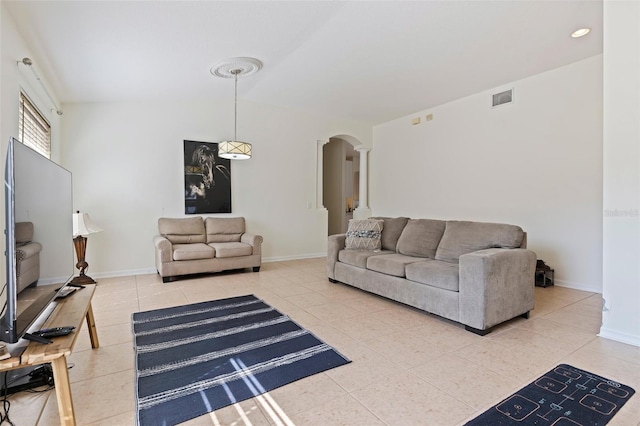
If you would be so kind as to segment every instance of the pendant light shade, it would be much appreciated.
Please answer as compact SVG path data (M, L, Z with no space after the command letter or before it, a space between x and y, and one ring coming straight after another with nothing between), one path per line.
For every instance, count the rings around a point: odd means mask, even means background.
M249 159L252 155L252 144L237 140L237 83L239 77L250 75L258 71L262 65L259 60L252 58L233 58L215 66L211 69L211 73L216 76L226 78L234 78L234 139L218 143L218 156L222 158L238 160Z
M231 159L247 159L251 158L252 154L252 147L250 143L243 142L239 141L225 141L218 144L218 156L222 158Z

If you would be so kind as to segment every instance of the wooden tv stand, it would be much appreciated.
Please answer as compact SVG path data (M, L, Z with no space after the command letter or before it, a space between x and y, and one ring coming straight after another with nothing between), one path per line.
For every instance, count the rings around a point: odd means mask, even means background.
M68 335L54 338L52 344L43 344L35 342L30 342L21 354L0 361L0 372L4 371L47 363L51 363L54 378L57 401L61 425L76 425L67 365L67 357L73 350L82 322L86 320L92 348L99 348L99 343L91 303L92 298L95 291L95 285L88 285L65 298L56 300L56 306L41 328L48 328L64 326L76 326L75 330Z

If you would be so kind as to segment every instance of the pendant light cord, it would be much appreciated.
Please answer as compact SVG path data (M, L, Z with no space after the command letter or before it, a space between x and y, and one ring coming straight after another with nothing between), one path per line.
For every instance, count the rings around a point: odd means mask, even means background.
M235 82L234 97L234 142L237 141L237 90L238 74L242 71L238 69L236 69L231 71L234 75Z

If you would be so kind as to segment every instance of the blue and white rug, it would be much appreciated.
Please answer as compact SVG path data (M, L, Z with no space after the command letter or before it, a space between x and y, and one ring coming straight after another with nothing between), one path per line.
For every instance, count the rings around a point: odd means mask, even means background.
M174 425L261 394L303 378L350 362L349 360L275 309L253 295L225 299L132 314L133 331L136 354L137 398L137 423L142 426L151 425Z

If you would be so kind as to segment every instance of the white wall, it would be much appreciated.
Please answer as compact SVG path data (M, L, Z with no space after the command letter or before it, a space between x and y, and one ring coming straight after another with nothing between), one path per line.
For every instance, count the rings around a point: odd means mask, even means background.
M604 253L603 296L605 303L601 336L640 346L640 156L640 3L605 1L604 6L604 160Z
M17 135L19 90L23 86L53 125L52 158L73 172L75 209L88 212L105 231L89 237L87 252L88 274L94 277L154 271L152 238L157 232L157 218L161 216L184 217L183 184L183 139L216 142L233 137L233 99L166 102L61 105L65 115L59 116L51 112L52 106L35 81L30 81L30 71L18 68L17 61L25 57L31 57L41 78L47 82L47 70L38 67L42 62L30 51L8 13L0 2L1 33L0 102L0 147L4 159L8 137ZM246 216L249 230L264 235L263 258L269 260L321 256L326 252L327 221L325 208L316 205L317 145L319 140L328 140L335 135L350 135L370 147L372 142L372 125L243 101L240 95L238 110L238 137L253 143L254 157L249 161L232 163L232 189L233 215ZM0 208L0 222L4 222L4 208ZM4 262L0 262L0 270L4 270Z
M599 292L602 286L602 54L576 63L386 123L374 128L374 147L371 153L371 207L375 215L405 215L411 217L515 223L528 232L528 246L555 269L557 284ZM515 103L490 109L491 94L514 87ZM410 119L421 115L421 124L413 126ZM426 114L433 114L433 121L425 121Z
M184 217L184 201L183 140L217 142L233 136L233 99L204 101L92 104L64 104L63 129L64 150L62 164L74 173L74 208L88 213L106 231L89 237L87 256L91 276L114 275L154 271L153 237L157 232L157 218L162 217ZM251 103L238 99L238 138L253 143L253 158L245 161L232 161L232 216L246 216L248 231L264 235L263 258L267 260L320 256L325 254L327 233L326 210L320 206L316 209L316 182L317 142L339 134L349 134L371 144L371 126L267 105Z
M9 137L18 137L19 101L21 89L27 95L52 126L52 160L59 162L61 149L60 134L60 116L51 110L54 106L35 77L30 69L23 65L18 65L18 61L25 57L33 59L33 68L41 79L47 85L47 75L39 66L40 62L23 40L11 17L4 9L4 4L0 2L0 137L0 157L3 174ZM3 190L0 194L0 228L4 231L5 213ZM6 267L4 260L0 262L0 277L5 277ZM0 242L1 253L5 252L5 238L1 237ZM54 265L43 265L43 269L55 269ZM72 244L70 235L68 244ZM48 262L43 257L42 262Z

